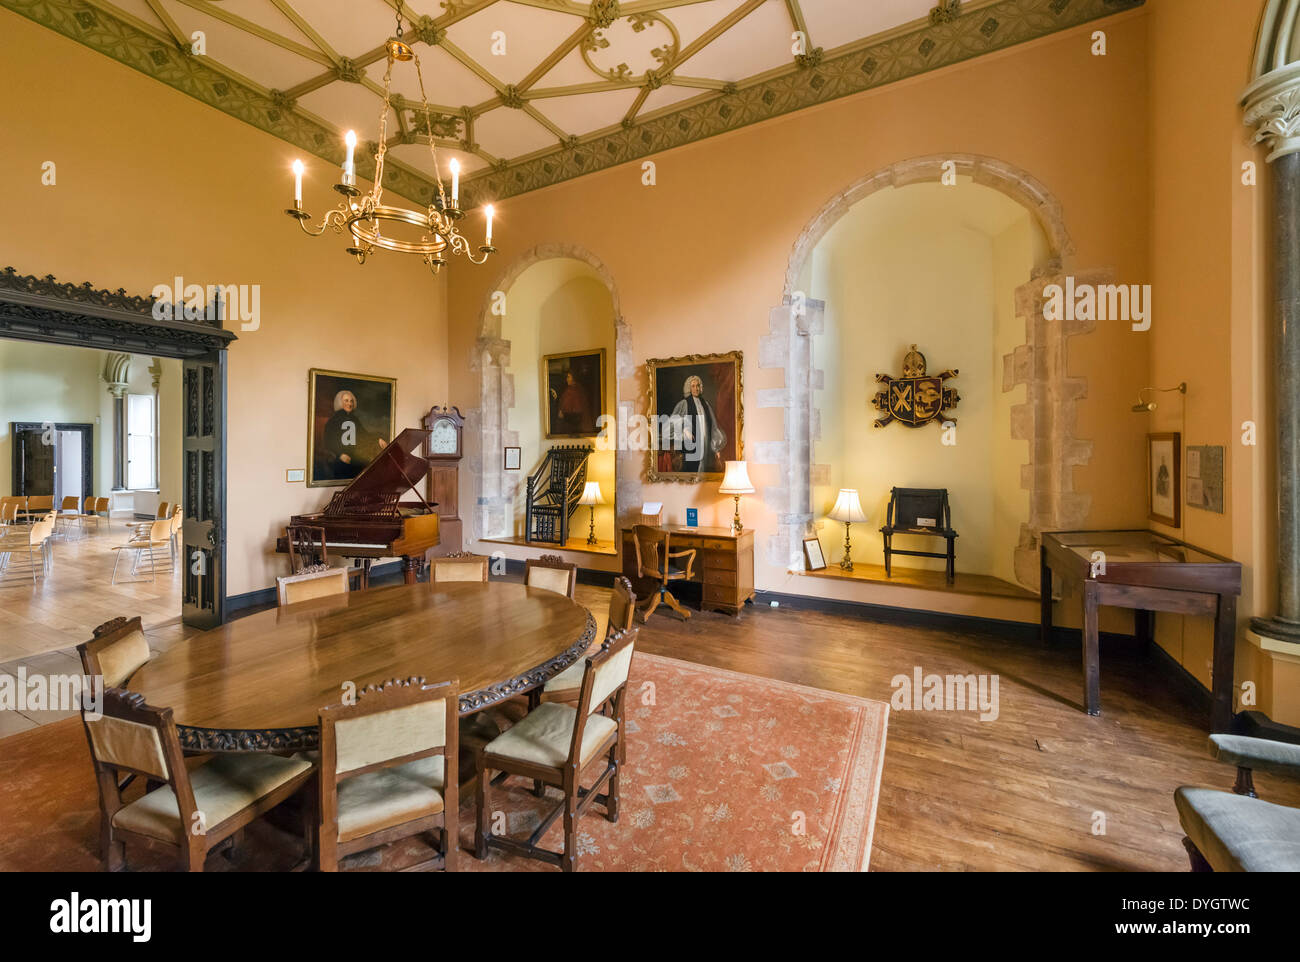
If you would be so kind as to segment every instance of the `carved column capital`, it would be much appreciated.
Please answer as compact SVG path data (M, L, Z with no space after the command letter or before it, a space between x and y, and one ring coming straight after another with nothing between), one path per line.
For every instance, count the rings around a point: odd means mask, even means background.
M1243 98L1244 123L1255 130L1254 138L1257 143L1263 144L1270 150L1266 160L1270 163L1285 155L1300 152L1300 64L1294 64L1264 76L1249 88Z
M131 354L113 353L106 356L102 378L108 385L107 391L115 398L121 398L125 396L129 387Z

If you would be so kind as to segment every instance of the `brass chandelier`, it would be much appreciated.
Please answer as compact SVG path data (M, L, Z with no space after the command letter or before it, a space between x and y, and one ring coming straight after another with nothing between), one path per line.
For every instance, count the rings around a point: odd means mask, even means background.
M295 186L294 207L285 210L308 236L320 236L328 227L341 236L346 230L350 242L346 250L361 263L376 249L419 255L435 275L445 262L447 252L465 255L471 263L482 264L496 249L492 244L494 206L485 206L486 228L484 245L479 246L477 259L469 241L457 230L457 224L465 215L459 208L459 163L451 159L452 187L450 204L442 181L428 102L425 93L419 57L403 39L400 1L395 35L386 41L387 57L373 188L364 196L356 186L354 152L357 138L353 130L346 133L347 153L341 180L333 189L344 196L338 207L329 211L318 225L310 226L311 217L302 207L302 160L294 160ZM394 63L413 61L416 69L440 205L431 201L426 210L415 210L382 203L387 121L390 108L390 88ZM406 225L418 229L417 239L385 235L380 225L386 222Z

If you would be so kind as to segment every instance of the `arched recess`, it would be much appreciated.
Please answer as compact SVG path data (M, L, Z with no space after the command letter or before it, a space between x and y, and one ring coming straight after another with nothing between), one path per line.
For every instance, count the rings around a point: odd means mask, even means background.
M820 417L815 396L825 377L814 365L813 338L824 334L824 303L806 297L797 284L816 245L851 207L877 191L922 183L941 183L944 177L963 177L1004 194L1033 214L1047 243L1048 255L1016 293L1016 314L1025 322L1025 342L1003 358L1002 391L1026 385L1026 402L1011 407L1011 438L1028 442L1028 462L1021 466L1021 486L1030 492L1030 517L1021 529L1014 564L1018 582L1038 589L1038 541L1041 531L1080 526L1087 518L1091 498L1074 490L1073 467L1090 461L1093 444L1075 437L1075 403L1086 395L1087 379L1068 376L1068 338L1091 331L1094 321L1044 322L1043 288L1063 280L1075 252L1057 199L1030 174L998 159L966 154L916 157L878 170L835 195L811 219L795 241L785 277L782 303L769 311L769 333L760 340L759 367L783 369L785 387L760 392L758 406L785 408L783 439L755 444L754 460L777 467L778 483L763 490L764 498L777 515L778 527L766 546L768 562L797 570L803 568L802 539L809 535L815 517L811 500L813 482L828 475L828 467L812 463L813 442L818 438ZM1077 283L1106 283L1107 271L1071 271Z
M502 273L484 298L478 323L479 335L472 348L470 363L479 384L479 407L466 414L467 431L466 462L474 481L475 500L468 535L472 539L507 537L518 486L523 484L528 470L505 472L502 462L502 448L518 444L519 432L509 427L509 411L514 405L514 377L510 374L511 342L502 336L502 322L509 309L508 291L528 268L551 259L572 259L587 264L608 290L613 310L615 383L635 376L631 343L631 332L622 315L619 293L610 270L594 253L576 244L544 243L517 257ZM615 456L616 467L615 514L617 524L641 504L640 461L633 452L618 450ZM622 418L632 412L632 401L624 399L616 386L615 409Z

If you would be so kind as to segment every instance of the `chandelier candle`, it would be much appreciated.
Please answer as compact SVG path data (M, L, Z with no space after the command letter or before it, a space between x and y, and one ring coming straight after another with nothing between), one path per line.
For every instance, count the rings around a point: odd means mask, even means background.
M298 221L301 231L313 237L322 235L327 227L348 239L346 250L362 265L376 249L418 255L435 275L444 264L447 252L464 255L472 264L481 264L497 250L492 246L493 207L486 206L486 240L476 251L458 229L458 222L465 217L459 206L459 161L451 159L452 188L449 200L441 176L435 135L419 59L410 45L403 40L402 3L398 0L397 31L385 44L388 61L383 83L383 102L378 121L373 180L370 190L364 193L356 185L355 152L357 134L349 130L344 138L347 150L341 181L333 189L344 199L313 226L310 215L302 209L302 162L295 162L295 207L284 212ZM425 207L408 208L383 203L384 168L388 144L386 130L392 106L391 91L393 65L413 61L423 109L423 136L427 136L437 186ZM390 225L401 225L391 232Z
M354 131L349 130L345 137L345 141L347 149L347 153L343 171L343 183L349 186L355 186L355 174L354 153L356 142L356 136Z

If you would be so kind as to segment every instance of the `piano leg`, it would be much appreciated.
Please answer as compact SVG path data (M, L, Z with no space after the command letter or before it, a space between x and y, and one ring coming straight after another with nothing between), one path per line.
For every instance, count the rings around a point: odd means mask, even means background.
M372 559L366 558L357 558L353 560L359 571L359 576L358 580L359 590L366 590L368 587L368 577Z
M417 583L425 565L425 559L420 556L403 556L401 560L405 584L411 585Z

